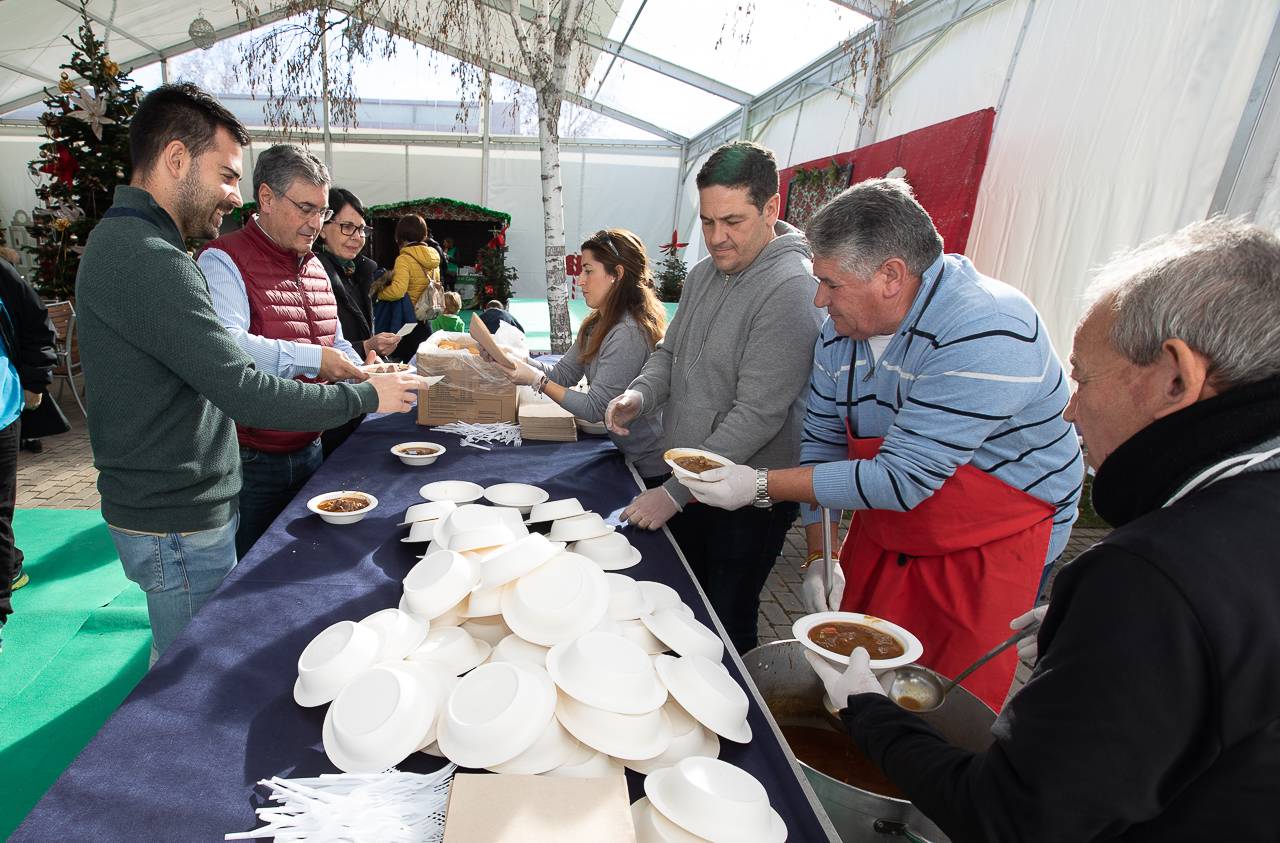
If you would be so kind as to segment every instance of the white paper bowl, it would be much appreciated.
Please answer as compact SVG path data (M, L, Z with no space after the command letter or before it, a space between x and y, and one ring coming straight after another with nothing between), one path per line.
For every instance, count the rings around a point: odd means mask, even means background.
M457 508L457 504L451 501L442 500L411 505L406 511L404 519L398 526L407 526L420 521L434 521L442 518Z
M541 523L581 514L586 512L577 498L568 498L534 504L525 523Z
M480 586L470 593L462 613L464 618L486 617L496 615L501 612L501 600L504 586L499 586L488 588Z
M503 774L532 775L540 774L564 764L577 754L581 744L569 734L554 715L548 721L542 732L530 747L507 762L489 767L492 772Z
M411 612L421 617L432 619L443 614L470 594L479 583L479 573L474 562L461 554L453 551L443 550L427 555L410 570L403 581L404 593Z
M857 623L876 628L896 638L904 647L904 655L890 659L871 659L870 669L878 672L914 663L923 655L924 650L922 642L906 629L889 621L868 614L849 612L822 612L804 616L795 621L792 628L793 635L803 646L835 664L848 666L849 657L820 647L809 638L810 631L823 623L836 622Z
M425 543L433 541L438 520L432 520L430 521L422 521L411 523L408 535L399 539L403 543Z
M690 471L678 465L675 460L680 457L688 457L699 456L718 463L720 467L733 465L732 461L715 453L699 449L689 448L672 448L663 453L663 459L671 467L674 474L678 477L697 479L701 473Z
M675 735L665 751L660 755L652 759L627 762L626 766L645 776L659 769L672 766L685 758L699 756L714 758L719 756L720 742L716 735L694 721L693 727L684 733ZM672 711L664 706L670 718Z
M340 769L349 773L370 773L379 772L402 761L418 748L434 725L445 696L445 684L432 673L401 664L383 664L363 672L346 685L327 711L322 731L323 746L330 760Z
M674 699L699 723L724 738L739 743L750 742L752 732L747 717L749 706L746 694L721 663L698 656L674 657L659 654L654 660L658 675Z
M640 618L628 620L612 621L610 630L636 644L650 656L668 652L670 648L651 634Z
M463 552L476 552L485 553L512 543L520 537L503 524L499 524L490 529L458 532L441 541L437 530L436 542L447 549Z
M680 761L675 766L656 771L645 778L645 791L654 809L680 827L694 834L716 840L731 840L737 843L782 843L786 838L786 828L780 816L771 808L763 785L746 771L720 760L697 756Z
M568 549L594 560L604 571L618 571L638 565L642 558L640 551L631 545L624 534L613 531L597 537L577 541Z
M491 648L486 642L474 638L465 630L459 627L442 627L430 631L420 646L405 657L408 661L437 665L445 673L456 676L467 672L482 664L490 656Z
M636 843L708 843L707 839L693 834L674 824L654 808L647 797L642 797L630 806L636 837Z
M430 619L422 618L429 621L429 629L457 626L465 619L461 614L462 609L465 608L466 597L442 614ZM402 593L398 604L398 608L416 617L422 617L413 611L408 602L406 596Z
M547 501L550 493L540 488L532 485L520 483L501 483L485 487L484 492L484 497L497 506L510 507L518 509L522 515L529 515L533 506Z
M437 744L446 757L463 767L485 768L509 761L531 747L547 727L555 709L556 697L554 686L545 671L532 665L501 662L482 665L460 680L444 707L438 729Z
M374 613L363 619L360 623L373 629L379 634L380 647L376 658L377 662L398 661L419 647L429 632L429 621L397 608L389 608Z
M660 707L667 700L667 691L658 678L651 659L639 646L616 634L592 631L552 647L547 656L546 667L557 687L566 694L592 707L623 714L644 714Z
M532 533L486 556L481 566L482 587L491 588L509 583L530 573L565 549L564 543L550 541L542 534Z
M327 523L338 525L350 525L360 521L377 507L378 501L376 497L366 492L349 490L322 493L308 500L307 507L311 512L318 515ZM369 505L357 511L345 513L335 513L326 511L318 507L320 503L345 496L362 497L369 501Z
M567 730L579 741L614 758L622 760L636 760L654 757L662 753L671 741L670 725L667 715L660 707L647 713L635 715L610 712L587 705L561 692L556 705L556 715Z
M605 523L602 517L598 513L588 512L573 516L554 521L548 537L554 541L576 542L602 536L614 531L614 527Z
M494 648L489 661L527 662L545 668L549 648L529 642L512 633L504 637Z
M502 615L510 629L525 640L548 647L573 638L593 628L606 615L609 601L609 590L602 571L592 562L584 557L566 552L559 554L512 584L504 591Z
M724 650L723 643L718 635L693 617L677 608L659 609L642 617L642 621L652 634L672 650L681 655L700 655L717 662L723 657Z
M614 620L633 620L652 612L653 608L635 580L629 576L613 573L606 573L605 578L610 588L610 604L607 616Z
M683 602L677 592L667 584L651 581L641 580L637 583L652 607L652 611L670 608L677 608L689 616L693 615L692 608Z
M475 617L464 620L460 626L474 637L488 644L493 647L512 632L501 615L481 617Z
M349 620L336 623L321 631L303 650L298 659L298 676L294 688L294 700L303 707L315 707L332 701L346 683L375 663L381 643L378 633L372 628Z
M624 769L620 762L606 754L584 746L587 756L584 760L571 762L552 769L542 775L575 778L606 778L623 775Z
M427 484L421 487L419 491L420 496L429 501L450 501L458 504L471 502L479 499L483 493L483 488L477 484L466 481L452 480L443 480Z
M422 441L420 442L406 442L395 445L390 450L402 463L408 466L418 467L430 465L446 452L446 448L436 443ZM432 453L425 455L411 455L404 452L411 449L430 449Z

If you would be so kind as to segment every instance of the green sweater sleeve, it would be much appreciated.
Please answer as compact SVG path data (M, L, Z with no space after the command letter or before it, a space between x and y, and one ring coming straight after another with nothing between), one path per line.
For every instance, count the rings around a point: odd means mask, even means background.
M130 284L145 300L169 300L162 319L156 318L155 311L130 297L98 296L93 306L98 316L120 336L127 337L234 420L248 426L287 430L309 430L333 428L360 414L376 411L378 400L373 384L313 384L280 378L257 369L248 355L239 349L217 319L203 275L191 258L153 237L141 243L140 263L150 263L157 271L139 271Z

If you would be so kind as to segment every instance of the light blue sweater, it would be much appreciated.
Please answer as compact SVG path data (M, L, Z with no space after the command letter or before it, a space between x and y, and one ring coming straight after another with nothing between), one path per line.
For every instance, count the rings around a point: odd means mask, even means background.
M1061 417L1070 394L1064 373L1040 317L1029 300L1011 286L979 274L963 255L942 255L922 275L922 285L911 308L878 361L865 343L838 336L829 318L817 339L801 451L801 464L814 465L813 487L818 500L831 509L911 510L928 497L962 465L969 464L1054 506L1053 529L1046 564L1062 553L1075 518L1085 470L1075 429ZM845 419L857 437L885 437L879 454L871 460L847 460ZM805 524L819 520L817 508L802 507Z

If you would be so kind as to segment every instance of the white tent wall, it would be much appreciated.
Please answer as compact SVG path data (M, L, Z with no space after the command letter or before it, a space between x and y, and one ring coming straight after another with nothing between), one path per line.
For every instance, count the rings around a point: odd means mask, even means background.
M1206 216L1280 5L1275 0L1006 0L952 27L887 94L874 133L863 131L863 144L895 136L997 104L1011 69L1005 100L997 119L967 251L980 270L1023 289L1041 310L1059 352L1066 357L1091 270L1119 250ZM781 168L855 147L860 106L830 90L784 112L752 131L752 137L775 151ZM906 43L969 4L945 1L899 28L896 43ZM929 38L893 56L891 80L932 43ZM696 221L695 165L686 182L680 219ZM1280 212L1280 184L1260 199L1258 219ZM1012 61L1024 23L1027 27L1015 65Z
M16 210L24 210L29 215L36 202L33 180L27 165L38 156L40 143L44 140L36 128L18 131L11 129L0 135L0 223L7 231Z
M572 255L585 238L603 227L620 227L634 231L645 243L652 261L662 257L658 247L670 238L672 196L677 183L679 152L671 149L610 151L580 146L564 146L561 153L566 249ZM512 222L507 237L510 261L519 273L515 292L521 296L546 297L539 158L536 149L497 149L491 151L488 207L512 214Z

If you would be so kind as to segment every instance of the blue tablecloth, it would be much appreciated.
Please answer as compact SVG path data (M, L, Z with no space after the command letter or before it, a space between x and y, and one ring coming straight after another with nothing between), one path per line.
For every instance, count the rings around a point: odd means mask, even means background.
M15 841L220 840L224 833L254 829L263 794L254 783L269 776L311 776L334 771L320 744L324 708L302 709L291 699L298 655L316 633L338 620L356 619L397 604L403 578L424 546L401 543L406 528L396 526L424 483L442 479L467 479L484 485L507 481L539 484L555 498L575 496L613 521L637 491L637 484L609 440L593 437L574 443L529 443L517 449L500 446L489 452L462 447L456 437L424 433L407 415L370 418L322 467L71 766L63 774L10 839ZM722 741L722 758L751 772L765 784L794 841L829 840L791 763L754 698L749 718L755 738L748 746ZM712 624L709 611L666 535L628 529L630 540L644 553L642 563L624 573L673 586L704 623ZM379 507L357 525L329 526L304 508L314 494L340 489L367 490L379 499ZM426 438L445 444L448 450L432 467L406 468L387 450L397 442ZM422 772L437 768L441 761L417 753L400 768ZM642 793L640 777L628 771L633 799ZM726 654L728 669L747 687L736 661Z

